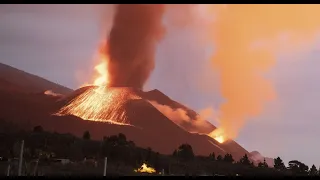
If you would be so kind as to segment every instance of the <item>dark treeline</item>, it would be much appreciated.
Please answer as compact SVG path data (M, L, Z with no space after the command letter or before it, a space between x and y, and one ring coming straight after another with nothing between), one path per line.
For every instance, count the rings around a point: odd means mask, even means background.
M136 146L134 142L128 140L124 134L121 134L105 137L100 141L91 140L89 131L84 132L82 139L69 134L50 133L43 130L42 126L37 126L31 131L13 131L4 133L0 133L0 156L3 159L11 159L19 157L20 150L19 146L22 138L25 142L24 158L26 162L30 162L35 159L39 160L39 166L53 167L50 163L55 159L60 158L69 159L73 162L83 162L84 159L97 161L98 165L89 164L85 166L94 166L101 175L104 157L108 157L108 171L113 171L120 175L129 175L133 173L133 169L137 169L144 163L153 168L158 172L164 171L165 174L188 175L238 175L251 175L255 176L264 175L278 176L285 175L305 175L316 176L320 173L314 165L310 168L302 162L294 160L289 162L289 166L286 167L280 157L274 158L274 167L269 167L265 161L256 165L255 166L246 153L239 161L235 161L231 154L219 155L212 153L208 156L196 156L193 152L192 147L188 144L182 144L170 155L163 155L148 148L144 149ZM78 171L85 171L90 169L86 168ZM5 171L5 169L0 169L0 173Z

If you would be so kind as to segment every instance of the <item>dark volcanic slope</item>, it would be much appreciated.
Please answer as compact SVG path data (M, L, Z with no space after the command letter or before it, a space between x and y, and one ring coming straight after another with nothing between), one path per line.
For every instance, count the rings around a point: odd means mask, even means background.
M192 124L183 124L182 128L169 119L160 112L147 101L149 100L156 101L160 104L166 105L174 108L180 108L184 109L194 116L196 116L196 113L188 108L174 101L159 91L155 90L148 92L144 92L140 90L131 88L110 88L106 91L122 94L122 93L131 94L135 96L141 97L141 99L125 99L124 101L116 99L107 101L103 108L103 112L111 112L115 102L121 109L125 109L125 113L127 118L127 122L141 130L138 134L143 135L138 138L132 139L139 145L143 147L150 147L155 150L164 153L172 153L174 149L183 143L188 143L193 146L194 150L197 154L207 155L213 152L220 154L228 152L233 154L234 156L239 157L248 152L236 143L234 141L224 144L220 144L214 140L204 135L192 134L186 131ZM84 87L77 90L59 102L60 106L66 105L87 91L91 91L96 87L92 86ZM216 128L208 122L208 127L207 131L210 132ZM124 132L130 139L133 137L138 137L135 135L129 135ZM112 117L109 115L104 115L104 117ZM120 122L124 122L122 119Z
M23 89L23 92L34 93L40 92L42 91L51 90L57 93L63 94L67 94L71 92L72 92L72 90L68 88L62 86L58 84L54 83L42 78L17 69L7 65L0 63L0 88L7 87L9 82L12 89L13 88L18 90L19 89Z
M0 80L0 88L3 83L0 89L0 119L16 122L22 129L31 129L35 126L39 125L43 126L46 130L64 133L71 133L81 137L84 131L89 130L93 139L102 139L102 137L120 133L124 133L129 139L134 141L138 146L145 147L149 147L161 153L171 154L173 150L183 143L188 143L193 147L195 154L206 155L213 152L217 154L223 154L227 152L232 153L235 159L239 159L243 154L248 152L236 143L232 142L225 144L221 144L204 135L192 134L181 128L166 117L156 109L145 99L157 101L158 103L168 105L174 108L184 108L192 113L196 114L195 112L170 99L158 90L147 92L143 92L138 90L131 92L138 94L142 99L129 100L124 103L124 106L127 111L130 122L135 127L129 126L123 126L97 122L88 121L72 116L57 117L51 115L70 100L77 96L90 87L81 88L75 91L58 103L56 98L39 93L26 93L13 90L16 88L19 89L29 87L20 82L16 83L17 79L13 78L6 78L6 80ZM52 83L45 81L46 83L39 85L41 90L52 89ZM32 76L38 79L38 77L27 74L25 80L31 78L30 82L40 82L37 80L33 80ZM18 75L11 71L12 77L16 77L23 76L21 71L17 70ZM29 92L38 88L31 88ZM44 86L48 83L49 87ZM212 130L216 127L212 126ZM11 82L10 79L15 79Z
M63 117L51 116L50 114L55 108L55 100L51 99L50 97L39 94L30 94L16 93L13 95L9 93L2 92L0 95L0 99L2 99L0 110L1 115L0 118L6 120L16 123L23 129L31 129L37 125L41 125L45 130L54 131L62 133L71 133L81 137L84 131L89 130L93 139L102 139L102 137L120 133L124 133L129 139L134 141L138 146L145 147L150 147L155 150L167 154L171 154L173 150L183 143L187 142L193 146L195 153L200 154L208 154L212 152L223 154L224 152L217 148L208 141L210 139L205 136L194 135L187 132L182 129L164 116L149 104L144 101L138 100L127 103L128 109L132 108L136 109L134 117L148 117L146 118L137 118L134 123L137 127L115 125L104 123L95 122L82 120L73 116Z
M174 109L181 108L187 111L189 116L193 118L197 117L197 113L191 109L171 99L167 96L158 90L156 89L148 92L145 92L142 96L147 99L150 100L158 102L158 103L163 105L167 105ZM228 145L224 147L225 150L233 154L244 153L242 154L246 153L249 154L249 152L247 151L237 143L234 141L230 141L226 144ZM202 133L208 134L217 128L209 122L207 124L208 128L203 132L199 132ZM187 130L192 129L194 129L193 125L190 123L183 123L185 124L181 124L183 128Z
M140 95L143 97L151 101L156 101L158 104L165 105L169 106L174 109L178 109L179 108L185 110L188 114L189 117L191 117L191 119L196 119L197 113L191 109L173 100L158 90L156 89L146 92L142 92L144 93ZM216 127L210 123L208 121L207 124L206 124L208 128L204 129L201 133L207 134L213 131ZM186 129L186 130L191 131L195 128L192 123L190 123L183 121L181 125Z

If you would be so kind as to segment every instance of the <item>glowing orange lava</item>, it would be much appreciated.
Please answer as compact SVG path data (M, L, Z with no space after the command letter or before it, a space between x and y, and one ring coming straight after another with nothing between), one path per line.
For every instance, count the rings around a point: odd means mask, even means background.
M98 57L100 62L95 68L97 75L93 82L94 86L90 87L91 84L86 84L82 86L83 92L69 100L67 104L63 107L56 113L54 115L60 116L71 115L79 117L85 120L104 122L121 125L131 125L127 121L127 111L125 110L126 102L133 99L141 99L140 97L131 92L131 88L116 88L108 87L109 81L109 77L108 66L109 58L106 52L106 44L102 44L99 50Z
M107 63L108 62L104 61L102 62L96 66L95 67L96 71L100 74L100 78L99 76L94 82L94 85L100 86L105 85L109 84L108 83L108 74L106 70L107 64Z
M218 136L214 138L214 139L220 143L223 143L225 141L223 136Z
M55 115L63 116L64 115L73 115L81 118L87 120L105 122L121 125L130 125L127 121L126 101L134 99L142 99L138 96L133 94L130 88L117 88L102 86L95 86L93 87L89 87L82 93L71 100L63 107Z
M80 86L80 88L92 85L99 86L108 86L110 81L109 77L108 66L109 61L109 57L106 51L106 48L107 46L105 42L101 43L101 44L96 58L99 63L94 67L95 73L94 77L92 81L94 83L84 83L84 84Z
M108 67L109 57L107 53L106 52L106 46L104 43L100 48L99 54L99 58L100 62L96 67L95 65L95 70L97 71L98 75L99 76L95 79L93 84L97 86L108 86L109 82L109 78Z
M154 173L157 171L155 169L151 167L147 167L147 166L144 162L141 167L137 169L134 170L134 172L149 173Z
M216 129L207 135L214 139L218 142L220 143L224 143L227 139L227 138L224 133L224 130L220 128Z

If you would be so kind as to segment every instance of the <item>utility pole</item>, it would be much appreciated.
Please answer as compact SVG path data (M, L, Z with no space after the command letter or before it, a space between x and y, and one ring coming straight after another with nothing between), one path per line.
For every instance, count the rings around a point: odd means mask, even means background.
M106 176L107 162L107 157L105 157L104 166L104 171L103 176Z
M9 159L8 163L9 162L7 170L7 176L10 176L11 165L11 161Z
M39 162L39 158L38 160L37 158L36 163L33 174L35 177L37 173L38 164Z
M21 145L20 155L19 162L18 176L21 176L22 170L23 155L24 147L24 140L22 140Z

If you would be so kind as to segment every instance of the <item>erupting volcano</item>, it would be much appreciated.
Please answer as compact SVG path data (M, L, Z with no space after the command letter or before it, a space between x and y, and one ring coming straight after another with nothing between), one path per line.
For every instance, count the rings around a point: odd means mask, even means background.
M111 30L108 37L100 47L98 55L99 63L95 68L97 74L92 81L92 85L85 85L59 101L62 105L55 115L62 117L67 116L75 116L88 121L106 124L107 123L125 128L130 127L140 129L131 135L127 134L129 138L135 137L133 140L142 146L149 147L163 153L171 153L179 144L187 142L191 144L196 154L208 154L215 151L218 154L233 153L235 157L241 157L246 151L232 140L225 144L226 140L222 131L203 119L195 112L188 108L172 100L168 97L157 90L146 92L142 90L145 83L154 67L154 58L157 44L163 35L164 29L162 22L162 16L164 9L164 5L117 5L116 11ZM168 114L168 110L173 113L177 112L185 115L177 118ZM158 136L163 133L170 135L170 140L165 136ZM145 139L146 136L150 136L150 140Z
M100 140L104 137L122 133L139 147L149 148L162 154L172 154L174 150L182 144L186 143L190 145L196 155L208 155L214 152L216 156L231 153L235 161L250 153L234 141L240 130L249 119L253 119L262 113L265 104L277 97L272 80L263 76L274 66L277 55L285 51L303 49L313 43L316 38L319 23L316 17L320 7L303 5L299 6L275 5L266 6L258 5L175 5L151 4L120 4L113 6L115 10L111 29L102 40L98 53L98 63L95 67L95 75L89 83L74 91L57 84L0 63L0 83L1 115L0 120L11 121L17 124L17 128L29 130L37 126L42 126L46 131L62 133L70 133L80 137L85 132L90 132L91 138L95 140ZM214 46L214 52L208 52L210 56L211 69L217 72L222 100L215 116L219 116L219 128L208 122L208 116L198 113L175 101L156 89L149 91L143 90L145 84L155 67L155 53L159 42L164 36L166 31L171 32L171 26L177 22L178 26L188 26L189 21L196 27L182 33L182 37L195 35L201 35L190 39L197 39L194 47L204 47L205 51L198 51L205 54ZM190 84L186 87L205 89L208 84L210 92L212 79L206 75L204 83ZM179 64L178 68L168 70L174 74L167 73L164 77L168 79L176 75L176 69L184 67ZM193 8L189 15L176 13L181 8ZM174 19L164 17L164 11L169 12L169 7L173 8ZM192 71L200 74L203 69L193 69L194 64L190 63L191 71L182 71L188 73ZM197 18L190 18L194 10L204 22L197 22ZM175 26L173 36L179 36L180 32ZM189 56L199 63L200 56ZM164 29L163 20L167 25L168 29ZM146 169L145 164L138 171ZM183 53L189 49L182 47ZM181 57L171 56L177 60ZM157 62L161 61L160 57Z
M163 32L163 27L161 23L164 5L117 5L116 12L113 23L113 25L106 44L103 44L99 52L101 63L95 67L99 75L94 81L95 87L89 87L82 93L73 99L56 114L59 115L73 115L88 120L107 122L119 124L129 124L124 105L130 100L142 98L131 92L135 90L141 89L154 67L154 59L155 47L160 38L161 32Z
M83 87L65 99L66 103L55 115L61 116L72 115L87 120L103 122L120 125L135 125L131 120L134 113L129 112L128 104L136 100L143 100L145 104L151 105L149 101L150 99L146 98L142 89L151 72L154 68L154 58L157 44L163 35L164 29L162 22L162 17L164 10L164 5L117 5L116 12L113 22L113 25L107 40L101 46L99 50L99 57L100 63L95 68L98 75L95 79L92 86L88 86ZM205 133L212 137L219 143L223 143L225 139L221 131L218 135L216 130L214 133ZM203 134L199 128L194 132Z
M42 94L22 94L13 96L9 93L3 94L3 101L6 106L2 108L3 117L21 121L25 129L40 125L48 131L63 133L71 133L80 137L86 131L90 131L91 139L100 140L105 136L109 136L121 133L125 134L127 138L135 142L137 146L145 148L149 147L162 154L170 154L183 143L187 143L191 145L195 154L200 155L208 155L213 152L222 155L230 152L235 159L240 159L247 151L235 142L231 140L226 143L223 134L214 134L215 139L208 136L212 132L218 132L214 126L203 118L199 118L199 114L185 106L173 100L158 90L143 91L143 87L155 65L154 59L157 45L163 36L165 31L161 21L165 5L122 5L117 5L112 27L106 39L103 40L98 52L99 63L95 68L96 74L90 83L74 91L63 92L48 86L46 90L50 89L54 90L49 93L42 88ZM56 97L52 96L53 92L63 94ZM183 116L171 116L170 113ZM19 112L14 114L10 112Z

